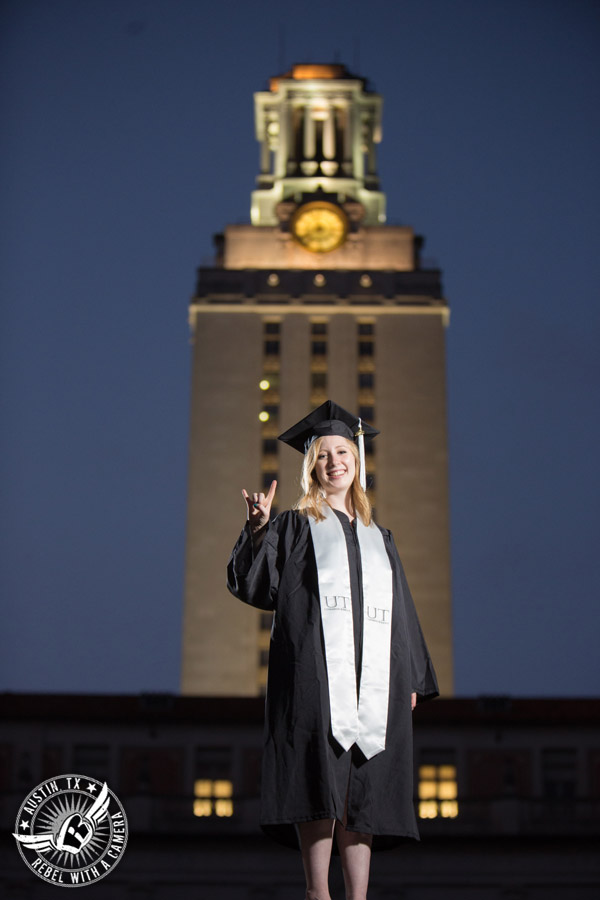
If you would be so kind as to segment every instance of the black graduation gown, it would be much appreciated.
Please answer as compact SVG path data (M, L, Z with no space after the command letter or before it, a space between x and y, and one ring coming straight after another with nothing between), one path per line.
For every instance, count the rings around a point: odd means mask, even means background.
M411 692L417 692L418 702L438 695L437 681L402 567L391 533L380 527L393 572L393 599L389 705L385 750L368 760L356 745L344 752L331 734L329 697L316 566L309 521L296 511L285 511L268 523L259 549L254 551L249 526L245 526L234 548L228 566L228 589L239 599L255 607L275 611L271 638L265 716L260 825L268 835L289 846L298 847L296 823L324 818L342 819L347 795L347 830L373 834L373 849L383 849L408 838L419 839L413 803L413 778ZM362 607L358 545L348 518L340 513L349 553L357 662L360 669L360 647Z

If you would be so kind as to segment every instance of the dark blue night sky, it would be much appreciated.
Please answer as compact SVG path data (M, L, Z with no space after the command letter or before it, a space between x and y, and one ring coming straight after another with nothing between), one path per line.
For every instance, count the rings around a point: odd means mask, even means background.
M2 568L1 572L0 691L178 691L183 582L190 368L187 308L197 265L211 260L211 236L228 223L246 221L259 158L253 131L253 91L265 89L267 78L296 62L340 60L367 77L384 98L384 138L378 156L390 223L409 224L426 237L425 256L440 264L453 316L447 336L456 679L457 694L584 695L600 693L598 654L599 422L600 226L600 5L588 0L444 0L302 3L296 8L262 0L251 3L156 0L14 0L3 3L0 52L2 120L1 365Z

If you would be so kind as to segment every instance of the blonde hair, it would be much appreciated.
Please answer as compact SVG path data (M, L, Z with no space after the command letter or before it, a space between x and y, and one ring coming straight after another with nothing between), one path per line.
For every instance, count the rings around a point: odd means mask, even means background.
M322 510L325 499L325 494L317 478L315 467L324 437L319 437L314 440L305 454L301 474L301 482L302 494L296 503L294 507L300 514L313 517L317 522L322 521L325 517ZM370 502L360 483L360 468L358 448L355 443L346 438L343 438L348 444L355 459L355 476L350 488L350 501L354 512L367 527L372 521L372 510Z

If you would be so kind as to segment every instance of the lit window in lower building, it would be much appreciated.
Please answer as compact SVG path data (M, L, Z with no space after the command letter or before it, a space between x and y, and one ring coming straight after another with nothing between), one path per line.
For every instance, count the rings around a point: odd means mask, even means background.
M418 791L419 803L418 810L420 819L447 818L454 818L458 817L457 782L456 765L420 765L419 770L419 778Z
M197 779L194 783L194 799L193 812L196 817L231 817L233 813L233 786L230 780Z

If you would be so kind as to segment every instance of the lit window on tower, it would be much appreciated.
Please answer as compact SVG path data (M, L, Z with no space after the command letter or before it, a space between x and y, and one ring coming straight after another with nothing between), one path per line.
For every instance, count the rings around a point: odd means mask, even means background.
M458 814L457 770L454 764L426 764L419 766L418 795L419 801L418 810L420 819L449 818L456 818Z

